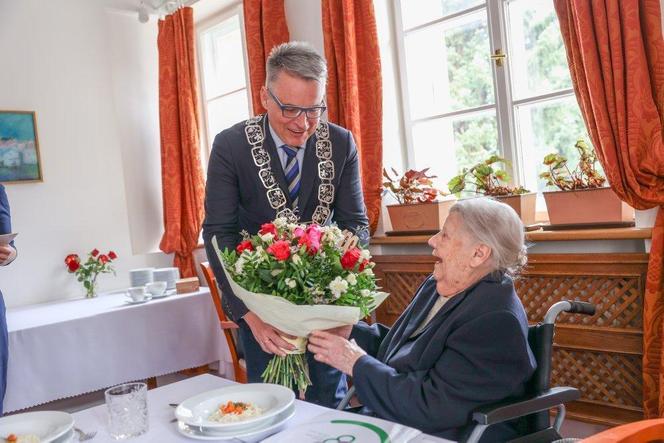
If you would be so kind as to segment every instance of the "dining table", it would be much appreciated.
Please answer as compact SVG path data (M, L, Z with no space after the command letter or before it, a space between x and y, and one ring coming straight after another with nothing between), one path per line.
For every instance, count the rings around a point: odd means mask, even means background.
M162 443L193 442L194 440L180 434L177 428L177 424L174 420L174 405L184 401L189 398L208 391L235 385L235 382L210 374L205 374L189 378L148 391L147 397L149 429L142 435L133 438L129 441L139 443ZM94 443L116 442L108 433L106 425L108 415L106 405L99 405L73 414L76 427L87 433L96 433L95 437L89 442ZM292 418L285 423L283 432L302 424L316 421L317 417L334 415L343 418L350 416L359 417L348 412L338 411L300 400L295 400L295 413ZM454 443L449 440L425 434L420 434L407 442L391 441L391 443ZM231 441L225 439L225 443L242 443L242 440L235 439ZM270 441L280 441L277 434ZM291 440L283 443L297 443Z
M141 303L133 303L124 292L103 294L91 299L69 300L7 309L9 353L6 396L4 402L5 413L15 411L56 400L95 391L125 382L145 379L205 365L219 361L221 368L232 368L230 355L208 288L202 287L196 291L184 294L175 294Z

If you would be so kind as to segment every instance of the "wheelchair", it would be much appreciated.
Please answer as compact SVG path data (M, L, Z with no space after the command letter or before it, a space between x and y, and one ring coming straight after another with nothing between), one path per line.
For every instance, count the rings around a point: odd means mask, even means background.
M529 344L537 363L537 369L527 384L525 396L510 398L499 402L481 406L472 413L472 421L475 425L472 430L460 443L477 443L489 426L507 421L518 420L519 437L509 443L548 443L562 439L559 432L565 417L565 403L581 398L579 390L572 387L550 387L551 363L555 320L560 313L595 315L595 307L592 303L573 301L560 301L550 307L541 323L529 326L528 335ZM355 391L353 386L336 409L342 410L346 408ZM553 425L550 421L549 410L555 408L557 413Z

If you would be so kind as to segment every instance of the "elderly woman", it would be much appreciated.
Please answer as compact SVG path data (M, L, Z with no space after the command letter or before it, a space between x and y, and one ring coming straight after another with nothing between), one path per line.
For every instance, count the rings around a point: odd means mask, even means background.
M458 440L468 431L472 411L479 406L524 393L525 385L535 370L536 363L527 341L527 318L523 307L515 292L511 275L526 262L526 253L522 223L511 207L490 199L479 198L460 201L453 206L442 230L428 241L437 260L433 272L420 287L412 301L391 329L378 324L370 326L364 323L331 331L316 331L309 337L309 349L316 359L353 376L358 398L369 412L383 418L417 428L427 433ZM515 434L511 424L491 426L484 434L483 441L505 441Z

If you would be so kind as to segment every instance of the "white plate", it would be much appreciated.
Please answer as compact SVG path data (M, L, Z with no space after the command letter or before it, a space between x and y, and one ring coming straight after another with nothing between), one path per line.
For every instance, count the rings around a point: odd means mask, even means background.
M0 419L0 436L6 436L10 434L32 434L37 435L42 443L50 443L64 435L73 428L74 420L70 414L56 411L38 411L6 416Z
M250 383L231 386L210 391L192 397L180 403L175 411L175 415L178 420L186 424L198 427L213 428L220 431L236 431L244 429L254 428L260 424L264 423L289 408L294 403L295 397L293 390L274 384ZM250 403L264 410L262 414L240 422L224 423L215 422L208 419L211 414L216 411L219 406L229 401Z
M268 422L261 426L242 432L230 431L222 432L208 431L209 428L200 427L188 425L182 422L178 421L177 427L179 432L183 435L190 438L199 440L220 441L236 441L240 440L247 443L259 442L273 434L281 431L285 425L295 414L295 405L291 406Z

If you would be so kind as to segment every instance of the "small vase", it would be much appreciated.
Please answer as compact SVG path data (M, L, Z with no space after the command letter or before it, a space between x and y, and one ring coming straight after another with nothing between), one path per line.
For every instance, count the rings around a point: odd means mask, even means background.
M93 298L97 296L97 285L96 280L95 280L88 282L84 282L84 284L86 292L86 298Z

